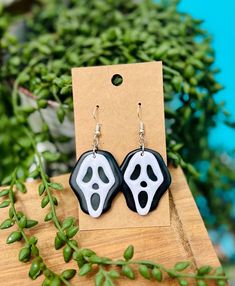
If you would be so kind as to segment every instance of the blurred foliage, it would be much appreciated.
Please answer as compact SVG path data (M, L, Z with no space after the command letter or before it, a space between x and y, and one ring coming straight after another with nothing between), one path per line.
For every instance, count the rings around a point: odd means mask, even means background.
M223 88L216 80L216 75L219 71L214 65L214 52L211 46L211 36L201 28L202 22L185 13L177 12L177 1L163 1L157 4L150 0L142 1L110 0L104 1L94 0L90 1L80 0L59 1L53 0L41 0L32 6L31 13L12 17L5 11L1 12L0 31L3 36L1 40L1 60L2 64L0 98L0 143L1 165L0 176L1 180L9 174L16 164L21 165L22 177L27 177L29 168L32 162L33 151L27 147L27 140L21 132L21 125L26 123L28 115L36 109L21 107L17 93L18 85L28 88L36 97L39 111L47 106L47 99L58 101L57 115L61 123L64 118L73 108L71 89L70 67L142 62L157 60L163 61L164 69L164 88L168 159L174 165L182 166L189 180L191 189L196 197L205 197L207 212L211 215L205 216L207 225L212 228L222 224L226 225L227 229L235 233L235 219L232 209L233 200L227 200L235 186L234 162L216 150L212 150L208 143L208 135L211 128L216 126L218 115L222 114L227 124L232 125L222 103L217 103L214 95ZM53 142L57 140L50 135L46 122L44 122L44 129L36 135L38 143L47 140ZM25 30L23 41L12 35L11 30L20 20ZM60 154L60 160L66 162L67 156ZM57 156L48 161L58 160Z

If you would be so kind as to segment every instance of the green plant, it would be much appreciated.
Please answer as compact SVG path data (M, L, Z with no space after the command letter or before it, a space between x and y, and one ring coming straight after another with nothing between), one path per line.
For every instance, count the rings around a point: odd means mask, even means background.
M150 1L119 1L111 0L107 1L91 0L50 1L42 0L37 2L29 15L13 17L0 8L1 51L0 60L2 64L0 78L2 83L0 87L0 153L1 159L0 179L3 184L10 183L12 170L17 166L17 177L22 183L30 174L30 168L33 164L36 151L30 139L24 130L29 116L36 110L41 113L51 99L58 102L57 113L58 119L62 122L69 112L73 109L70 71L70 67L139 62L157 60L162 60L164 65L164 87L167 142L167 151L169 162L183 167L189 180L190 186L195 196L204 195L211 213L206 219L207 226L213 228L225 223L231 232L235 232L235 226L231 212L232 206L221 193L229 193L234 185L235 177L232 164L224 161L221 153L210 148L208 141L209 130L216 125L218 115L223 114L227 123L231 125L228 114L223 109L223 103L216 103L215 94L222 88L215 78L218 69L214 68L214 53L208 33L201 28L202 21L194 19L189 15L177 11L176 1L172 1L171 5L167 5L165 1L157 4ZM36 143L48 141L56 144L67 139L63 137L55 137L51 134L48 124L45 120L42 129L33 136ZM48 164L47 174L50 175L55 162L68 162L68 156L58 149L54 154L46 150L42 155ZM36 96L37 107L21 106L18 94L19 85L25 87ZM9 27L23 18L26 31L23 43L9 32ZM41 186L41 191L52 188L45 174L44 190ZM52 206L46 220L50 220L54 215ZM36 177L43 173L37 167L33 175ZM47 196L43 204L50 203L54 199ZM223 212L219 211L223 208L225 201L227 207ZM203 176L197 172L203 170Z
M16 198L14 188L18 191L25 193L26 191L25 185L19 180L17 178L17 167L11 177L11 183L9 188L5 189L0 192L0 197L4 197L4 201L0 204L0 208L4 208L9 206L9 217L2 222L0 226L1 230L10 228L16 225L17 229L10 233L6 241L7 244L11 244L20 241L24 241L24 246L20 249L18 260L25 263L32 260L30 269L29 270L29 277L34 281L39 275L43 274L45 277L43 284L43 286L50 285L55 285L53 286L61 285L62 281L66 285L70 285L68 280L72 279L76 272L74 269L68 269L63 271L61 275L56 274L49 268L48 268L43 259L40 255L39 250L37 246L38 239L34 236L27 236L26 230L33 227L39 223L34 220L28 219L25 214L21 211L17 211L15 207L15 202Z

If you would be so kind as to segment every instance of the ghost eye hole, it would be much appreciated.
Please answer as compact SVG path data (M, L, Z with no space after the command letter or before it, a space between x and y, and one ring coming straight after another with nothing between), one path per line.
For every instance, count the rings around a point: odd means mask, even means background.
M139 177L141 170L141 166L138 164L137 164L134 169L130 177L131 180L135 180Z
M157 181L157 179L156 175L155 175L151 165L147 165L147 173L149 178L153 181Z
M105 173L103 168L102 167L98 167L98 173L100 178L103 182L104 183L109 183L109 180Z
M85 175L82 180L83 182L87 183L91 180L93 173L93 172L91 167L88 167Z

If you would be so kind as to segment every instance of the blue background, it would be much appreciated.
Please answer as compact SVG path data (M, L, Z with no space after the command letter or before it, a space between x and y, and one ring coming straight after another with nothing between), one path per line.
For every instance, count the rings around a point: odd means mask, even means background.
M213 46L216 52L215 56L216 58L215 66L220 68L222 72L217 75L217 78L222 85L226 88L216 95L217 102L226 101L226 109L231 113L233 121L235 120L235 75L234 71L235 67L235 0L229 0L222 1L216 0L182 0L178 7L179 11L187 12L196 18L205 20L203 28L209 31L213 38ZM221 122L216 128L211 131L210 140L211 145L218 147L225 148L229 151L235 150L235 129L232 129L226 126ZM218 119L223 122L223 115Z
M232 120L235 121L235 75L234 71L235 67L235 0L229 0L221 1L217 0L182 0L178 7L178 11L187 12L196 18L205 20L203 27L205 29L213 36L213 46L216 52L215 57L216 57L215 66L221 69L221 73L217 74L217 78L222 85L226 88L218 93L216 97L217 102L225 101L226 102L225 106L226 110L230 112L232 116ZM235 150L235 129L230 128L223 124L224 117L220 116L218 119L218 126L210 131L210 142L211 146L218 147L230 153ZM225 230L221 231L216 231L210 232L211 239L215 242L219 239L221 243L221 248L223 252L229 256L234 255L235 246L234 237Z

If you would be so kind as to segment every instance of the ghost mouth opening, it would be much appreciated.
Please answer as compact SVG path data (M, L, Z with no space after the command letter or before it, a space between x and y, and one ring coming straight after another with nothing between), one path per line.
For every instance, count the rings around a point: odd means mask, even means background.
M96 211L98 208L100 204L100 195L96 193L93 193L91 197L91 202L92 208Z
M141 207L142 208L144 208L146 205L148 201L148 193L145 191L141 191L138 195L138 200Z

